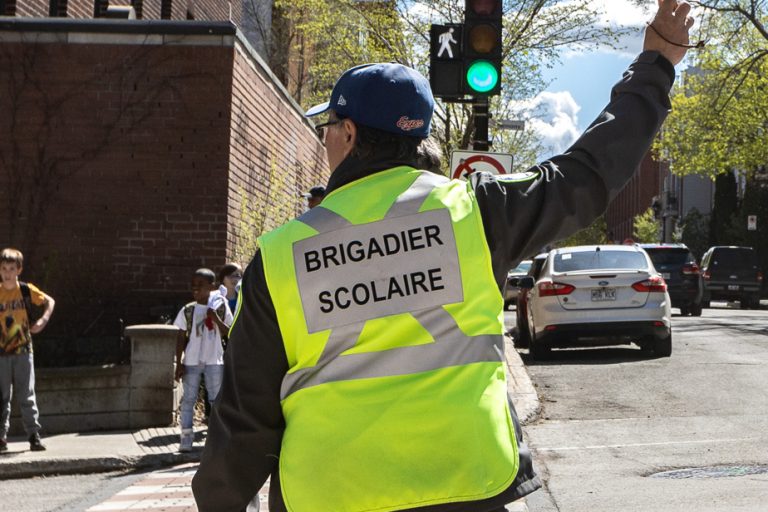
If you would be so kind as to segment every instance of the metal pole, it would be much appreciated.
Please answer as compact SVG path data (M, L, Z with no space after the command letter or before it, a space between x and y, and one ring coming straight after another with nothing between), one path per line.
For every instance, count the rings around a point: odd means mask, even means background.
M489 112L489 101L487 97L475 97L472 106L475 127L473 145L473 150L484 151L488 151L489 147L488 136Z

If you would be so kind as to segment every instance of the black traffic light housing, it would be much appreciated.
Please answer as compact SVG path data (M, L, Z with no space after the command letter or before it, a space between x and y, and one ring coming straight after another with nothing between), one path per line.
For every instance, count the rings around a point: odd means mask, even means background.
M445 24L443 25L430 25L430 84L434 97L457 98L464 95L462 84L463 78L462 44L463 24Z
M500 89L502 70L502 0L465 0L465 11L462 42L463 42L462 54L463 68L462 92L467 95L478 96L491 96L500 94Z

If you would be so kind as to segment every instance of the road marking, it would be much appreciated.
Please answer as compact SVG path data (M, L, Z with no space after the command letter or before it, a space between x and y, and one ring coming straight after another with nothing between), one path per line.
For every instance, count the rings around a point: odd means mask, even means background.
M133 510L172 512L196 512L197 510L191 487L192 479L197 470L197 464L193 463L173 468L159 470L146 475L142 479L120 491L108 499L99 504L90 507L86 512L129 512ZM262 512L268 512L268 505L269 481L258 492Z
M758 438L734 438L732 439L712 439L684 441L673 441L646 443L634 443L607 445L568 446L564 447L540 448L532 448L536 452L543 452L566 451L580 450L603 449L656 446L682 445L689 444L723 443L732 442L737 442L758 441L762 439Z

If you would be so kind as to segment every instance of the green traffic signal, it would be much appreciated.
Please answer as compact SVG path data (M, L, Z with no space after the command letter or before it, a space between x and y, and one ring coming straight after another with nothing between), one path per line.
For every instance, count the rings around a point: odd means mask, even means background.
M499 75L497 69L491 62L483 60L479 60L472 63L466 73L466 79L467 83L472 90L481 93L489 92L495 88L499 80Z

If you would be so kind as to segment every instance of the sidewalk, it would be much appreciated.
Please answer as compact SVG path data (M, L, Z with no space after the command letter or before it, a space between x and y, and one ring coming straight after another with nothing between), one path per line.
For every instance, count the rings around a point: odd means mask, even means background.
M42 441L48 450L41 452L30 452L26 437L9 437L8 442L9 451L0 455L0 480L6 479L58 474L86 473L126 469L157 468L190 462L199 462L207 429L203 427L196 428L194 450L189 453L178 453L179 431L177 427L143 429L138 431L118 431L75 433L44 436ZM522 361L513 346L510 338L505 337L505 350L509 371L508 375L510 392L520 421L524 424L534 419L539 410L538 398Z

